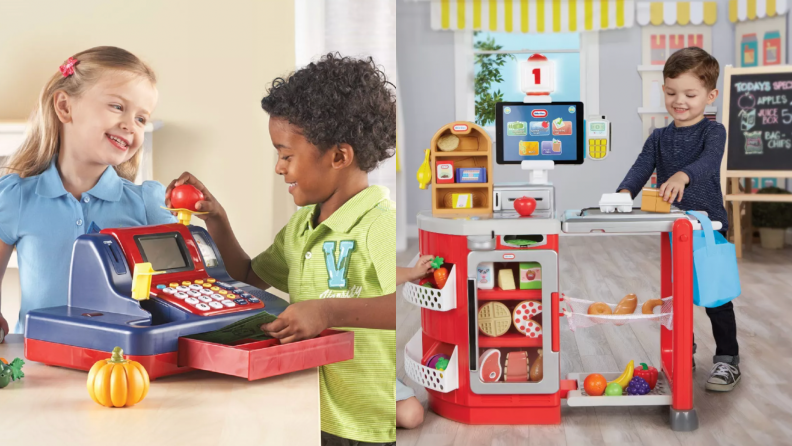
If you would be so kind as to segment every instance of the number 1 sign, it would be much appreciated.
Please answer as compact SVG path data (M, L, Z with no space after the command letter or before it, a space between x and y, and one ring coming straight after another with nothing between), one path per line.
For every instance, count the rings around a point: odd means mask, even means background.
M520 90L528 95L548 95L554 92L555 69L554 62L549 60L544 56L540 54L535 54L526 60L520 63L521 80L520 83Z

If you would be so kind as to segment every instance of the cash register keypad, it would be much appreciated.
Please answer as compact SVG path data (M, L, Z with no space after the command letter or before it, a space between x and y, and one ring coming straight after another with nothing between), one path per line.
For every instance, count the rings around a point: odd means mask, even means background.
M256 304L264 305L258 298L242 290L212 278L192 281L172 282L165 284L152 285L152 293L163 298L172 296L195 309L192 313L200 314L212 310L219 310Z

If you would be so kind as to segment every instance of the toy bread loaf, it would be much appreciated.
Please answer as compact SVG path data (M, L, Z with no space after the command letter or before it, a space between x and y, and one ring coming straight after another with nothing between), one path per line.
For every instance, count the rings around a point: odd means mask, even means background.
M632 314L635 312L637 305L637 296L631 293L625 296L619 303L613 313L613 314L618 315Z

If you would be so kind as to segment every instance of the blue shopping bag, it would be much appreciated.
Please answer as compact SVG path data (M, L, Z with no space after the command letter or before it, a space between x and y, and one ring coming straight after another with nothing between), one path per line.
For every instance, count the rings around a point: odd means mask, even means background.
M703 307L717 307L729 302L741 294L741 289L736 254L735 246L727 241L719 232L713 231L710 219L701 213L693 211L688 211L686 213L692 215L698 219L702 226L702 230L693 231L694 291L694 304Z

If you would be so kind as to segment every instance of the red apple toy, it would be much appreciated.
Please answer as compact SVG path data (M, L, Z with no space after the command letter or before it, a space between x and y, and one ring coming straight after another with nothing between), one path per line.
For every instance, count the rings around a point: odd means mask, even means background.
M187 184L183 184L174 188L171 192L171 207L175 209L186 209L195 212L197 211L195 207L196 203L204 200L204 196L198 189L191 185Z
M536 208L537 204L535 198L529 197L524 196L519 198L514 201L514 207L517 212L522 216L529 216L533 213Z

